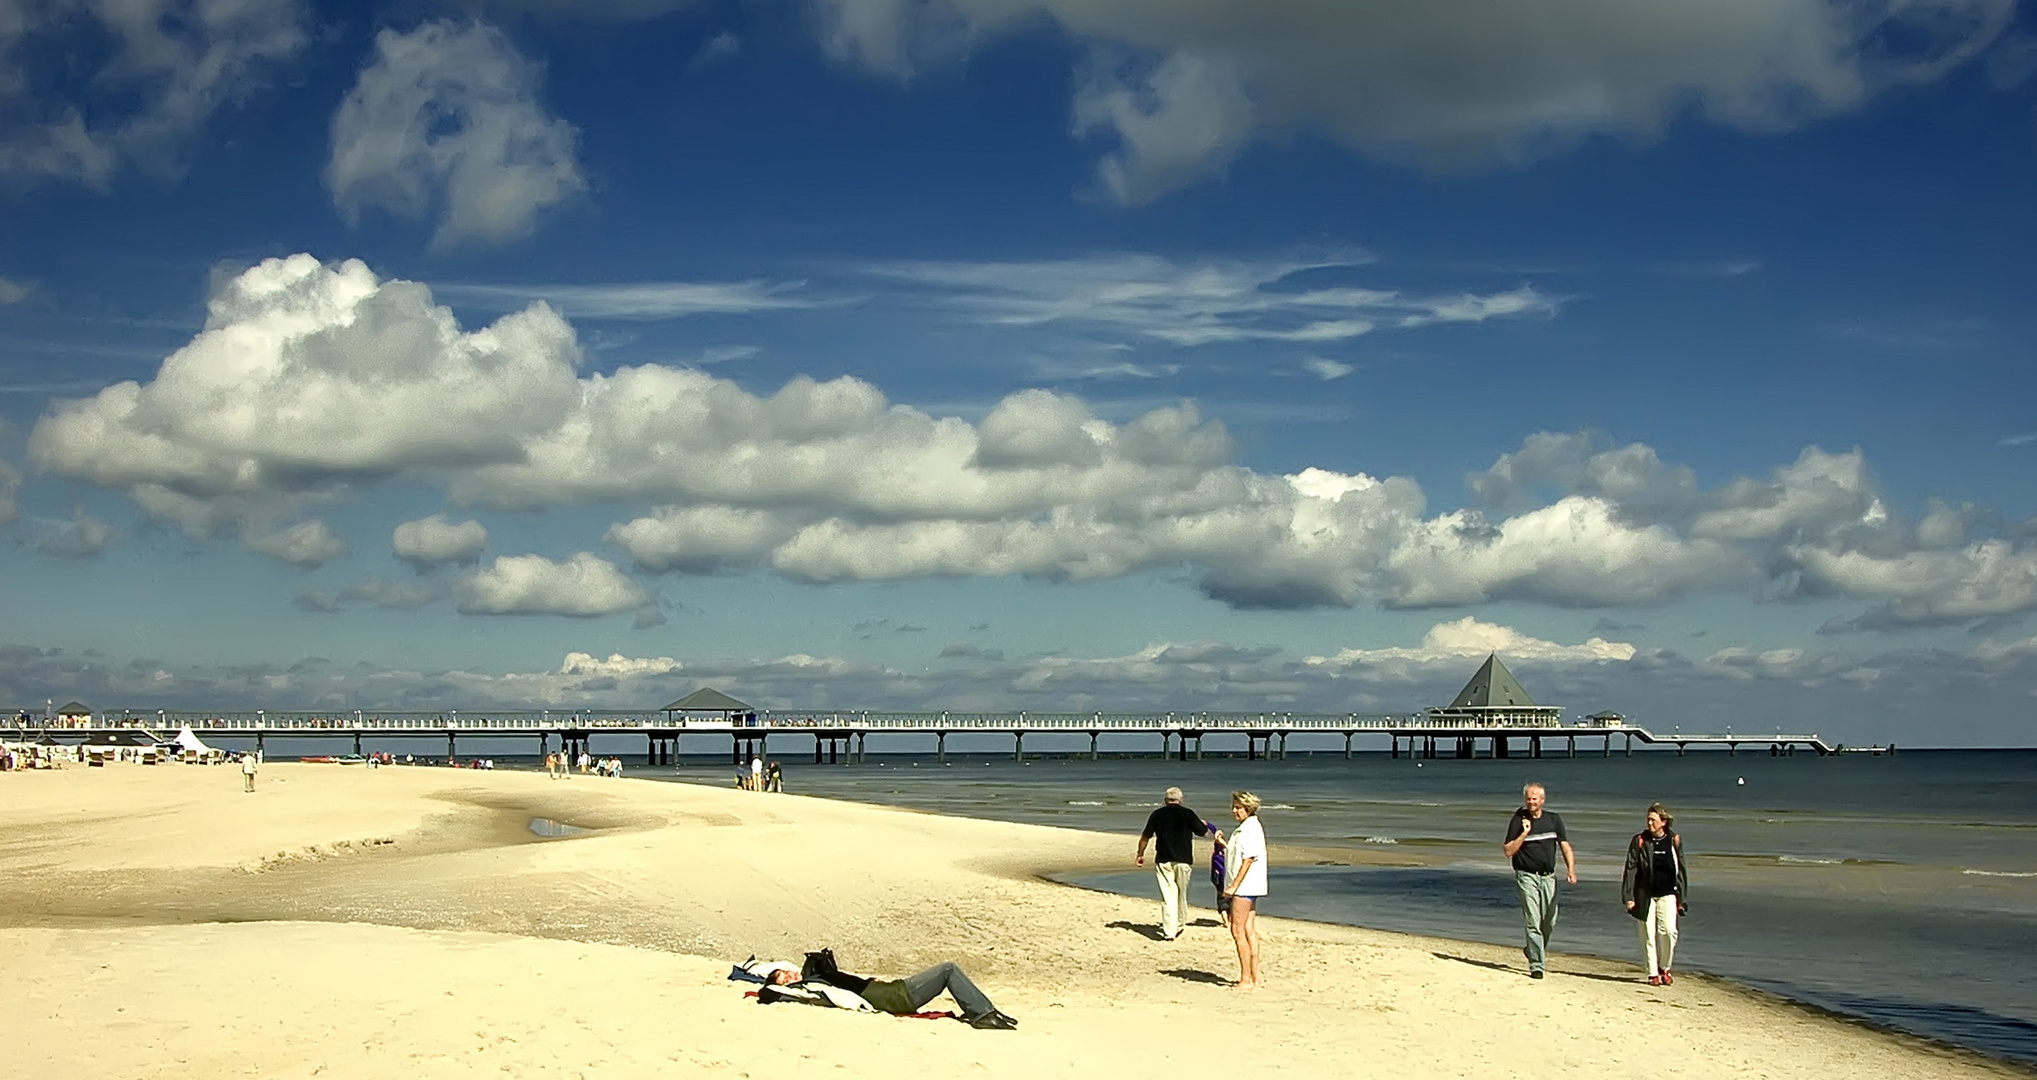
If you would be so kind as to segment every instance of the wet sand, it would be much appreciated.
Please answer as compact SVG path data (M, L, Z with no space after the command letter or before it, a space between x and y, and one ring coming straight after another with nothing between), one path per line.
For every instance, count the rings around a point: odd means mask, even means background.
M130 766L0 775L0 987L14 1034L0 1077L377 1077L739 1075L1239 1076L1292 1075L1687 1077L2029 1076L1977 1055L1866 1028L1699 976L1660 991L1638 983L1632 967L1558 956L1546 981L1527 980L1518 950L1277 919L1262 920L1267 988L1228 990L1236 957L1209 911L1178 942L1153 941L1158 903L1053 885L1041 876L1126 867L1134 838L667 783L507 772L269 764L252 795L230 767ZM954 959L1022 1026L1018 1032L977 1031L957 1023L756 1004L725 978L731 963L753 954L787 958L830 944L846 969L891 977ZM588 830L548 840L528 828L537 817Z

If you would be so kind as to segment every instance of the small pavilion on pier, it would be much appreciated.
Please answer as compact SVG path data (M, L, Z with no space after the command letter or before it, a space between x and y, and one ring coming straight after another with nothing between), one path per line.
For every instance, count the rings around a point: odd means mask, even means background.
M708 687L700 687L690 694L665 706L663 710L669 718L685 719L693 714L714 714L728 725L734 738L733 755L738 765L752 755L762 756L765 740L762 730L752 735L743 729L759 728L757 712L755 708L718 690ZM676 762L678 753L678 734L662 738L652 736L649 756L651 764L671 764Z

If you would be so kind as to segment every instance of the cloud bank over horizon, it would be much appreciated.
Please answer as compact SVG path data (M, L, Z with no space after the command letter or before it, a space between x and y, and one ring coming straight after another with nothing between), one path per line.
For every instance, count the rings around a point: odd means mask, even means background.
M1829 739L1852 742L1903 739L1906 745L1954 745L2003 736L1974 714L1951 718L1926 739L1907 727L1906 705L1883 691L1893 683L1925 698L1962 688L1979 692L1992 709L2016 709L2037 677L2037 638L1980 644L1963 652L1900 648L1865 657L1841 653L1731 648L1696 657L1593 639L1574 645L1533 639L1510 627L1467 619L1433 626L1420 644L1292 660L1276 649L1218 642L1158 642L1125 656L974 657L917 672L873 661L798 653L761 658L641 656L570 651L555 668L533 670L422 669L307 659L290 664L170 665L140 657L118 661L8 645L0 647L0 695L35 688L101 705L143 698L162 708L216 708L231 702L264 702L274 710L606 709L645 712L705 684L780 713L853 709L934 710L1152 711L1409 712L1448 701L1485 655L1472 642L1509 641L1502 656L1538 702L1565 706L1570 717L1610 708L1655 729L1814 728Z

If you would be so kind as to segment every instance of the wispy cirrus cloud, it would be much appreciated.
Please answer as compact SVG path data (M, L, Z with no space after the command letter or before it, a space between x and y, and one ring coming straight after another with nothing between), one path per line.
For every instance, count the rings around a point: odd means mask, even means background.
M1513 317L1546 317L1556 313L1562 302L1526 284L1492 293L1415 294L1397 290L1310 283L1325 274L1341 277L1372 260L1362 255L1311 261L1224 261L1178 262L1154 255L1123 253L1062 260L997 262L897 262L862 267L863 275L916 289L922 301L983 325L1011 327L1066 326L1105 334L1182 346L1259 342L1322 344L1346 341L1380 331Z
M736 314L829 306L843 302L800 294L806 283L753 280L738 282L646 282L595 284L503 284L457 283L433 286L436 294L454 302L465 302L495 310L508 310L541 300L573 318L624 320L659 320L711 314ZM753 351L702 359L707 363L752 355Z

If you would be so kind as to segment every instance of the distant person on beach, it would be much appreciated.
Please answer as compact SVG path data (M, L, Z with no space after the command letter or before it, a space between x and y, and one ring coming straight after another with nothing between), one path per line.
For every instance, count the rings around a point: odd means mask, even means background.
M254 792L258 764L256 756L252 753L244 753L241 760L241 769L244 781L244 792Z
M1566 868L1567 884L1576 885L1575 856L1560 815L1545 809L1546 789L1540 783L1528 783L1522 791L1524 805L1512 814L1502 849L1512 862L1525 925L1525 954L1531 978L1544 978L1547 945L1558 917L1558 906L1555 864L1559 849Z
M782 767L780 761L773 760L768 763L766 770L766 786L768 791L775 793L783 793Z
M591 757L587 750L583 748L579 753L577 761L579 772L583 775L587 775L590 770Z
M899 980L879 980L843 973L834 967L831 950L811 955L804 971L791 969L788 965L772 972L769 978L773 985L787 985L799 982L818 982L852 991L878 1010L895 1015L913 1015L945 991L962 1010L961 1020L978 1029L1017 1030L1019 1021L1000 1011L957 965L948 961ZM815 965L812 957L827 957L825 964Z
M764 763L760 756L753 756L750 762L749 791L763 791L763 777Z
M1227 879L1220 897L1231 902L1229 922L1240 963L1240 979L1233 985L1240 989L1254 989L1260 985L1260 945L1256 930L1256 910L1268 891L1268 871L1265 840L1257 814L1262 804L1259 797L1247 790L1232 792L1231 810L1238 824L1227 844Z
M1679 935L1677 918L1687 910L1687 878L1680 837L1672 830L1673 817L1659 801L1647 808L1644 830L1636 835L1628 847L1622 882L1622 899L1628 912L1638 920L1649 985L1671 985L1673 956Z
M1178 938L1186 921L1188 890L1193 871L1193 837L1209 834L1210 830L1201 817L1183 804L1183 793L1177 786L1165 789L1163 804L1151 812L1137 843L1135 866L1144 866L1148 843L1155 841L1154 867L1162 904L1161 939L1171 941Z

